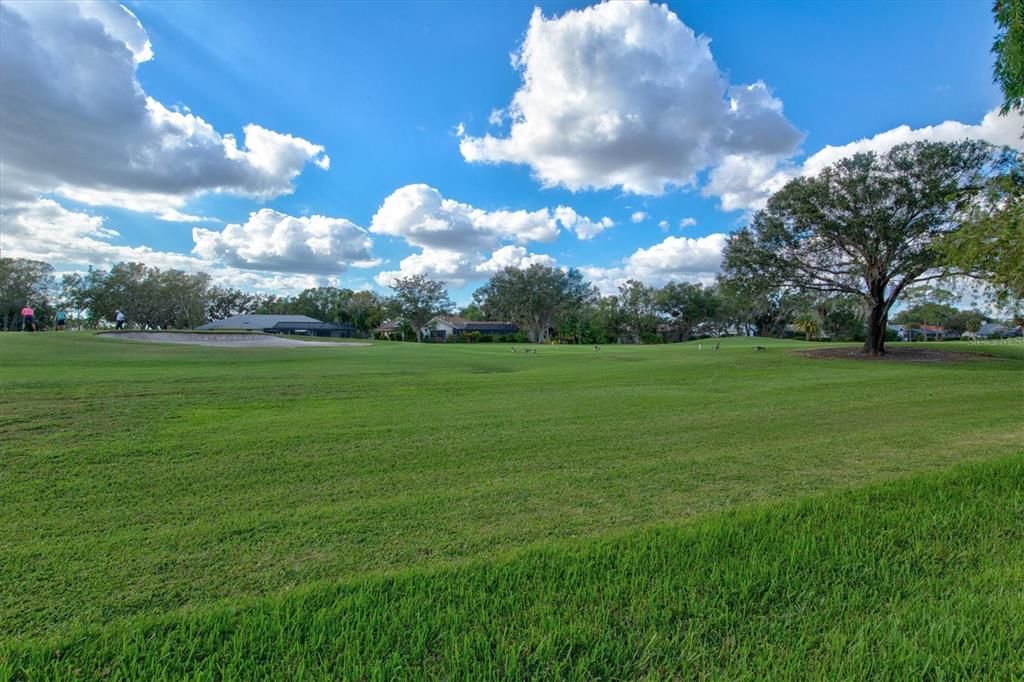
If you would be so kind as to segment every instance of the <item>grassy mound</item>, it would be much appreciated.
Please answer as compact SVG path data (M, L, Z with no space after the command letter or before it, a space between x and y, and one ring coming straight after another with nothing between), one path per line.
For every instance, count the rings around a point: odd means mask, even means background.
M414 571L320 587L242 605L128 620L106 628L83 629L51 640L22 643L4 650L0 677L26 678L367 679L454 677L471 679L640 678L1018 679L1024 672L1024 457L1016 457L800 501L728 512L679 526L655 528L436 571Z

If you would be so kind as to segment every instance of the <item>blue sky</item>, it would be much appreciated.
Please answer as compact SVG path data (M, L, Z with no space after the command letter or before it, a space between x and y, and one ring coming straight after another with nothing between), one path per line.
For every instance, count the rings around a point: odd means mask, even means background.
M421 272L450 281L455 299L465 302L489 272L502 265L538 262L580 267L606 291L625 279L710 281L726 233L736 229L778 183L860 149L880 150L904 140L976 137L1019 146L1020 121L988 115L1001 100L991 81L992 20L989 3L669 2L668 10L637 1L630 8L566 3L519 3L251 3L129 2L126 7L66 4L46 7L3 2L3 137L3 248L6 255L45 258L64 271L138 258L156 266L207 270L225 284L284 293L317 283L385 290L390 277ZM252 124L269 133L251 144L245 128ZM518 91L523 107L509 108Z

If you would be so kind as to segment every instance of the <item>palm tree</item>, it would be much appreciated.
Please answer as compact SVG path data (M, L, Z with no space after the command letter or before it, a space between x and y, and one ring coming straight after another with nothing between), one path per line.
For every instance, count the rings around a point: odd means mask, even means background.
M816 337L820 332L821 326L817 316L810 313L805 313L800 315L793 321L792 326L799 331L805 333L805 340L810 341L813 334Z

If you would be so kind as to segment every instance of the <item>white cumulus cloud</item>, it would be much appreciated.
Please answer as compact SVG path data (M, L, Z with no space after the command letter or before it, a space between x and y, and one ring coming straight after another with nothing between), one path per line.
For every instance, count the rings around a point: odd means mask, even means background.
M160 268L173 268L195 271L211 264L185 254L159 251L143 246L129 246L116 243L120 236L118 231L107 226L105 218L81 211L69 210L53 199L43 199L23 201L8 201L0 210L0 249L6 257L19 257L43 260L56 265L65 265L84 270L90 266L107 267L121 261L136 261Z
M773 192L777 191L790 180L801 175L814 175L840 159L862 152L884 153L900 144L919 141L950 142L966 139L978 139L997 145L1006 145L1024 152L1024 141L1020 136L1024 123L1024 115L1016 112L1004 117L993 111L984 116L979 124L973 125L952 121L915 129L904 125L844 145L834 146L830 145L807 157L802 163L736 154L726 157L721 164L711 171L709 181L702 191L705 196L718 196L722 210L760 209Z
M376 264L358 259L369 256L367 234L347 221L320 217L295 218L271 211L273 219L262 211L252 216L245 226L229 225L222 233L201 230L195 251L190 254L122 244L122 234L107 225L105 217L66 208L52 198L23 201L10 201L0 209L0 251L4 256L45 260L63 271L83 271L90 267L107 268L119 262L141 262L152 267L209 273L217 284L281 294L294 293L308 287L340 284L338 276L347 266L360 267ZM294 268L295 258L310 258Z
M663 241L648 248L639 248L618 265L609 268L597 267L586 267L580 269L605 294L614 293L619 285L630 279L636 279L653 286L661 286L670 281L687 281L711 284L719 270L728 235L721 233L715 233L700 238L666 237Z
M571 231L581 240L589 239L616 224L609 217L593 220L566 206L533 210L486 210L445 197L436 189L423 183L399 188L385 199L372 219L369 231L374 234L399 238L420 251L401 260L398 269L380 272L375 281L385 286L400 276L423 274L460 284L468 280L484 278L505 267L526 267L534 263L553 265L556 261L548 255L531 252L525 246L532 242L550 243L564 230Z
M555 259L545 254L529 253L525 247L511 245L507 245L495 251L489 259L480 264L479 268L481 272L492 274L509 267L525 268L535 264L554 266L556 262Z
M487 211L442 196L439 191L425 184L414 184L399 188L385 199L371 221L370 231L376 234L402 238L410 244L417 247L461 251L476 249L492 249L504 240L526 243L530 241L549 242L558 237L558 227L555 219L546 208L531 212L523 210L509 211L505 210Z
M170 221L193 217L180 211L190 198L203 193L218 192L265 199L293 192L293 182L308 162L327 169L330 162L323 147L296 136L275 132L252 123L243 128L241 139L217 132L211 124L186 109L171 108L147 95L136 77L139 64L154 58L147 33L132 13L113 2L6 2L0 5L0 133L4 142L0 170L4 177L3 200L27 199L51 192L97 205L109 205L153 213Z
M424 249L419 253L408 256L400 261L398 270L382 271L375 276L375 281L382 286L389 286L396 278L417 275L426 275L434 279L440 279L459 287L467 281L486 278L507 267L528 267L534 264L554 266L556 262L554 258L544 254L531 253L524 246L508 245L496 250L488 256L477 252L466 253L444 249Z
M630 217L630 221L635 224L641 223L646 220L649 216L646 212L642 211L637 211L632 213Z
M554 209L554 216L563 227L575 233L580 240L589 240L606 230L617 225L612 219L606 216L596 221L584 216L579 215L575 210L569 207L559 206Z
M194 254L209 260L219 261L228 266L243 269L291 273L320 274L340 273L352 266L365 267L379 264L372 257L372 239L366 230L343 218L333 218L319 215L295 217L269 209L264 209L251 213L245 224L229 224L221 231L193 228Z
M782 104L762 82L731 87L711 56L708 38L694 34L667 6L638 1L605 3L550 18L535 8L521 47L513 56L513 64L520 70L523 83L504 112L511 122L507 137L466 135L460 142L461 153L468 162L528 164L542 184L578 189L619 187L638 194L660 194L668 187L694 184L697 173L731 154L784 157L793 155L803 136L783 116Z

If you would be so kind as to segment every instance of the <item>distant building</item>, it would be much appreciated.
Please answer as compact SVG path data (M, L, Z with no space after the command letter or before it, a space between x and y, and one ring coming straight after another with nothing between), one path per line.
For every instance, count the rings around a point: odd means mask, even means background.
M912 330L912 334L919 336L923 335L926 340L944 340L947 336L945 328L943 326L922 324Z
M322 337L350 338L356 335L355 327L350 323L337 324L325 322L303 315L238 315L221 320L213 321L196 328L205 331L253 331L274 334L292 334Z
M985 339L995 336L1000 336L1005 329L1005 326L1001 324L992 322L988 322L981 325L975 334L976 338Z
M919 341L924 340L931 341L954 340L960 338L960 333L954 330L947 329L943 326L926 324L910 325L888 324L887 329L896 333L900 341Z
M437 316L429 321L422 331L423 337L438 341L456 340L461 335L474 332L484 335L498 336L515 334L519 332L519 328L515 323L500 321L473 321L455 316Z
M402 322L389 320L381 323L377 328L373 330L375 335L379 338L390 340L400 339L404 341L404 334Z
M974 336L979 339L1004 338L1013 338L1022 336L1024 330L1021 326L1013 327L1009 327L1003 324L992 322L981 324L981 326Z
M994 322L990 322L981 325L975 334L975 338L982 339L989 339L1012 338L1019 337L1024 334L1024 330L1021 326L1013 327Z

